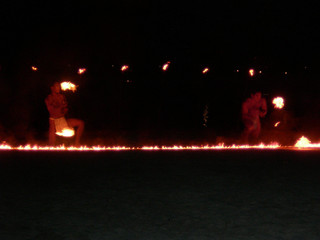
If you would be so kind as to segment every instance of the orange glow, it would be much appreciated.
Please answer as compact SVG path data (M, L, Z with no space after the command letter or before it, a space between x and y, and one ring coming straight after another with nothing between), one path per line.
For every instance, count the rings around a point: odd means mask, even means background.
M30 68L34 71L37 71L39 69L37 67L33 66Z
M272 103L274 104L274 108L281 109L284 107L284 99L281 97L277 97L273 99Z
M274 127L276 127L280 124L280 120L278 123L277 121L274 125Z
M61 90L63 91L70 90L74 92L76 89L78 87L74 84L70 82L62 82L61 85Z
M128 65L124 65L121 67L121 71L125 71L130 67Z
M86 73L86 68L79 68L78 71L79 76L80 75L84 73L85 71Z
M75 132L74 133L74 129L70 128L65 128L61 131L63 132L56 132L57 135L64 137L70 137L74 136Z
M249 74L251 77L254 76L255 72L254 69L250 69L249 72Z
M205 68L202 72L204 74L208 72L209 70L209 68Z
M296 142L295 147L301 148L310 147L312 145L310 140L303 136Z
M168 69L170 62L169 60L168 62L164 64L162 68L164 72L165 71Z

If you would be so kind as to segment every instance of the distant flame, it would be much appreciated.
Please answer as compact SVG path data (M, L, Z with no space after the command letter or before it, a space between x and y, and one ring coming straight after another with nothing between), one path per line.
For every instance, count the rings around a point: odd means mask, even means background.
M37 67L33 66L30 68L34 71L37 71L39 69Z
M79 68L78 71L79 76L80 75L84 73L85 71L86 73L86 68Z
M249 71L249 75L252 76L254 76L255 72L254 69L250 69Z
M208 72L209 70L209 68L205 68L202 72L204 74Z
M130 67L128 65L124 65L121 67L121 71L125 71Z
M275 123L274 126L275 127L277 127L280 123L280 121L279 121Z
M74 83L68 82L62 82L61 85L61 90L66 91L66 90L70 90L74 92L76 89L77 88L76 85L72 84Z
M168 62L164 64L162 68L164 72L165 71L168 69L170 62L169 60Z
M74 133L74 129L70 128L65 128L61 131L63 132L56 132L57 135L64 137L70 137L74 136L75 132Z
M275 98L274 98L272 103L275 105L274 108L281 109L284 107L284 99L281 97L277 97Z

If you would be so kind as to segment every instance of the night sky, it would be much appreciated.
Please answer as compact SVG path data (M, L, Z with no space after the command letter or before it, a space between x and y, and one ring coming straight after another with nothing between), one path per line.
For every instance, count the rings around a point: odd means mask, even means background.
M255 89L261 89L269 104L275 95L285 96L287 103L286 108L295 118L310 117L317 119L320 108L318 67L320 63L319 58L318 38L319 4L315 1L292 3L273 1L256 1L252 2L230 1L213 2L209 1L179 2L167 1L124 0L102 5L89 0L86 4L51 1L39 3L20 3L12 1L2 4L0 11L1 44L0 65L0 98L2 106L0 116L0 141L9 136L17 142L29 141L33 139L45 140L48 123L48 114L43 101L53 80L69 80L79 85L77 92L66 93L70 106L69 116L84 119L86 123L86 137L107 137L111 132L115 135L131 131L158 134L163 131L203 131L203 111L207 104L209 110L208 129L215 135L228 135L241 132L240 110L241 102ZM262 72L254 77L248 75L249 67ZM76 73L79 67L87 67L87 72L81 76ZM161 67L167 61L171 62L168 71L163 72ZM121 73L120 69L123 64L129 65L129 71ZM205 66L211 69L205 76L201 72ZM38 66L38 72L31 71L31 66Z

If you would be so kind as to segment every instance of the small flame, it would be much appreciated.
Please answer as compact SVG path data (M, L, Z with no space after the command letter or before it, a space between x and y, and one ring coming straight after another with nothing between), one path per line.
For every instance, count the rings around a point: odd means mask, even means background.
M280 121L279 121L275 123L274 126L275 127L277 127L280 123Z
M34 71L37 71L39 69L37 67L33 66L30 68Z
M79 76L80 75L84 73L85 71L86 73L86 68L79 68L78 71Z
M74 92L76 89L76 85L70 82L62 82L61 85L61 90L66 91L66 90L70 90Z
M165 71L168 69L170 62L169 60L168 62L164 64L162 68L164 72Z
M281 97L277 97L275 98L274 98L272 103L275 105L274 108L281 109L284 107L284 99Z
M255 72L254 69L250 69L249 72L249 74L251 77L254 76Z
M202 72L204 74L208 72L209 70L209 68L205 68Z
M125 71L130 67L128 65L124 65L121 67L121 71Z
M70 137L74 136L75 132L74 133L74 129L70 128L65 128L60 132L56 132L57 135L64 137Z

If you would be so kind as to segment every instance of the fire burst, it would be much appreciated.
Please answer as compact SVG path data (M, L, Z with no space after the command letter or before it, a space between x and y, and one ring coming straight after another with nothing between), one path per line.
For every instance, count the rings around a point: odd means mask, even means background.
M61 90L63 91L70 90L74 92L75 90L76 92L76 85L70 82L62 82L61 85Z
M275 98L274 98L272 103L274 104L274 108L281 109L284 107L284 99L281 97L277 97Z
M168 69L170 62L169 60L168 62L167 62L162 66L162 70L165 71Z
M64 137L70 137L74 136L75 132L74 133L74 129L70 128L65 128L60 132L56 132L57 135Z
M128 65L124 65L121 67L121 71L125 71L128 70L129 66Z
M202 72L204 74L208 72L209 70L209 68L205 68Z
M84 73L85 71L86 73L86 68L79 68L78 71L79 76L80 75Z

